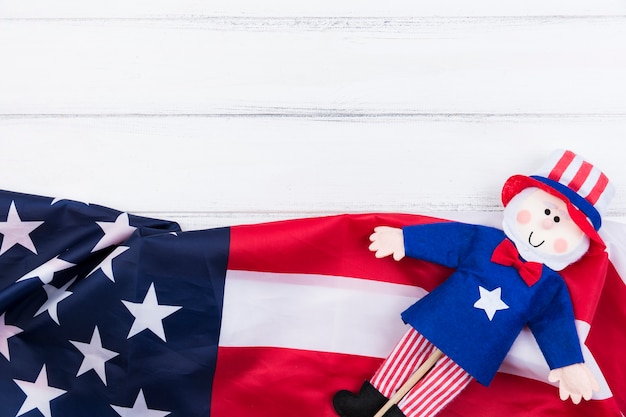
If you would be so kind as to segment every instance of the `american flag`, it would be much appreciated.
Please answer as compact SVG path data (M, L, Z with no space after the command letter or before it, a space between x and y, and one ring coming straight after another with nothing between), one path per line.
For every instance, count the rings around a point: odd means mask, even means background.
M346 215L184 232L173 222L140 217L96 205L0 191L0 415L33 417L132 416L274 417L278 416L335 417L330 398L338 389L356 389L370 376L405 331L398 313L445 279L450 270L418 260L376 259L368 250L368 236L377 225L399 226L440 220L416 215L384 214ZM490 388L473 383L441 413L441 417L464 416L619 416L626 411L626 286L621 278L626 272L626 227L606 221L601 233L608 247L609 259L601 250L565 273L572 294L586 360L603 386L591 401L576 405L558 399L558 389L547 381L548 368L529 332L521 334Z

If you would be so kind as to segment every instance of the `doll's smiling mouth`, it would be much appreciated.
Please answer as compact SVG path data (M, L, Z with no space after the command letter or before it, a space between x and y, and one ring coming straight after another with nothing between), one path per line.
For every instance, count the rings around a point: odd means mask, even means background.
M545 240L541 241L540 243L536 245L532 243L531 239L534 232L531 232L528 239L528 243L535 248L536 248L540 247L544 242L545 244Z

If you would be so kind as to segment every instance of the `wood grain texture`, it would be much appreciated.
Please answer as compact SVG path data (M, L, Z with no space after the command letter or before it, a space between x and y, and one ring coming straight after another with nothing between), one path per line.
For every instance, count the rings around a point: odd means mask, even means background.
M87 114L91 115L144 114L228 114L355 113L422 114L426 113L549 114L626 114L626 16L567 19L561 17L525 18L229 18L73 20L5 20L0 23L3 62L0 80L0 114Z
M53 3L43 0L13 0L0 3L0 12L2 16L14 18L97 18L162 17L166 18L196 16L257 16L261 17L276 16L314 17L323 16L512 16L575 16L620 15L626 14L626 6L622 0L528 0L523 2L507 0L480 0L469 2L461 0L444 0L428 2L405 0L374 1L334 0L320 0L308 2L297 2L286 0L268 0L260 2L253 0L217 0L208 2L200 0L180 0L175 2L163 0L137 0L130 2L122 0L96 0L88 2L77 0L60 0Z
M608 215L626 217L626 172L623 168L622 139L626 133L626 117L459 117L455 116L303 118L283 117L187 117L100 117L0 118L0 135L6 148L12 151L0 153L0 171L5 188L40 194L69 197L102 204L133 212L142 212L224 217L229 213L239 217L259 218L263 213L269 218L348 212L383 211L429 212L448 211L500 211L499 191L505 179L516 173L531 174L553 149L571 147L602 167L617 186L618 194Z
M497 0L420 2L398 0L385 2L322 1L304 3L281 0L178 1L75 1L12 0L0 3L0 170L2 188L89 201L136 213L175 219L188 228L196 228L346 212L397 211L446 215L500 210L499 189L509 174L532 172L554 148L572 148L603 167L619 190L608 216L626 221L626 171L622 163L626 118L626 4L622 0L501 2Z

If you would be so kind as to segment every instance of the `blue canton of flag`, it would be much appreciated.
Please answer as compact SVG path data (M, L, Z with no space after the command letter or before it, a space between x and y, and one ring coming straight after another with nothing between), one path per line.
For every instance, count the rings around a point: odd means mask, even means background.
M134 216L107 208L70 201L6 192L0 192L0 410L0 416L52 417L117 416L175 417L208 416L216 357L230 230L220 229L182 233L176 223Z

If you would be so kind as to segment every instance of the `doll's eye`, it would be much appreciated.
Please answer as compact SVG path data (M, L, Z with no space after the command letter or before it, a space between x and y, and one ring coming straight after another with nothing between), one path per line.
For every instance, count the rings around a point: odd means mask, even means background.
M546 214L544 215L550 215L551 213L550 209L545 209L544 213Z
M561 222L560 221L560 217L559 216L555 216L554 218L554 222L557 223Z

